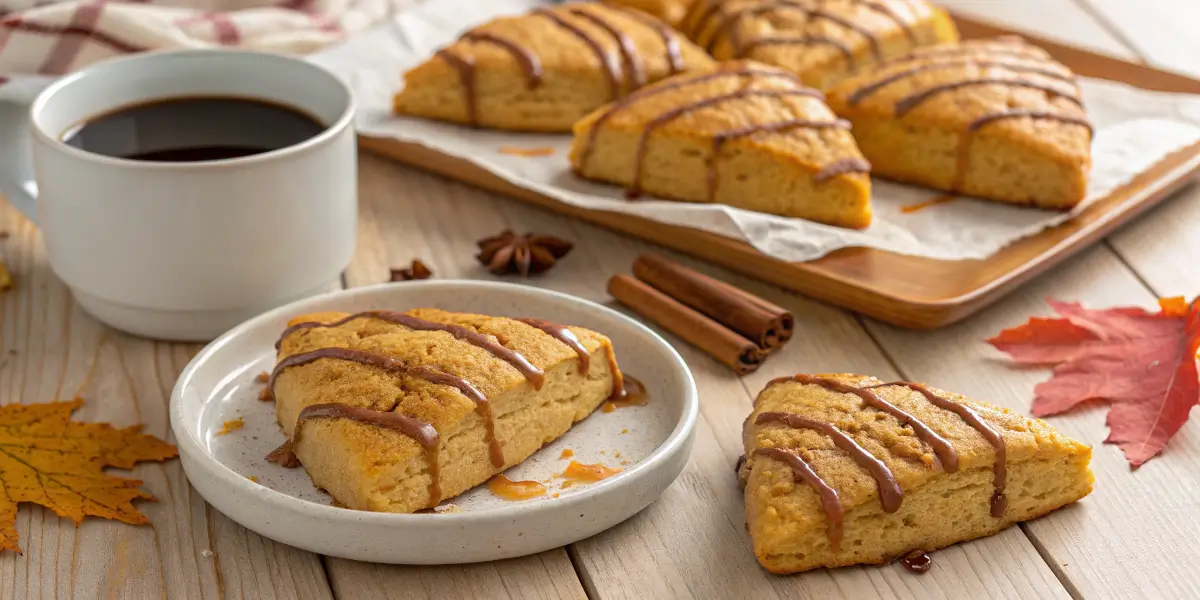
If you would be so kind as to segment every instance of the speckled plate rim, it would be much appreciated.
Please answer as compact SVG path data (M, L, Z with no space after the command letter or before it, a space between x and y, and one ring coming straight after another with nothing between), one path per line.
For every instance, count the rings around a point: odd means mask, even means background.
M238 325L204 347L186 366L173 388L170 403L170 422L188 478L203 497L219 509L234 506L229 501L242 498L272 505L303 517L333 522L352 520L359 527L411 528L414 532L515 520L552 507L556 513L570 513L601 496L609 496L619 488L644 486L661 487L649 501L608 525L579 538L587 537L627 519L653 501L678 475L690 454L698 417L698 393L691 373L682 357L667 341L646 326L619 312L588 300L557 291L509 283L471 280L446 280L372 285L318 295L271 310ZM554 301L569 303L604 318L620 322L651 341L678 372L682 382L680 419L666 439L644 459L616 476L590 485L587 490L534 506L521 503L460 513L416 514L380 513L352 510L309 502L252 482L219 461L205 448L199 424L186 422L182 404L185 391L210 359L240 337L267 325L311 310L306 307L325 304L336 299L355 299L399 290L398 285L408 289L445 287L447 291L471 289L485 293L494 290L538 296ZM297 540L296 536L279 536L241 517L235 510L221 510L240 524L269 537L316 552L353 559L410 564L435 564L489 560L532 553L530 551L504 552L502 556L440 561L409 560L395 561L385 557L365 555L361 552L347 552ZM213 485L200 485L194 480L198 475L211 478L221 486L221 497L210 498L204 491L213 489ZM661 476L660 470L673 468L677 470L664 485L654 486L648 481Z

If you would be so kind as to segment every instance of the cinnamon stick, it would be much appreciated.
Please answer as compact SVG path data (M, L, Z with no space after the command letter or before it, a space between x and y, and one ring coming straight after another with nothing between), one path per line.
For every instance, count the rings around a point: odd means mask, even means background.
M658 255L648 254L639 257L633 264L634 276L673 298L715 320L753 342L760 348L768 352L778 349L791 338L794 332L794 317L790 312L766 300L731 285L698 272Z
M694 310L647 284L628 275L618 274L609 279L608 291L617 300L676 335L682 338L731 368L740 375L751 373L760 367L766 354L753 342L699 312Z

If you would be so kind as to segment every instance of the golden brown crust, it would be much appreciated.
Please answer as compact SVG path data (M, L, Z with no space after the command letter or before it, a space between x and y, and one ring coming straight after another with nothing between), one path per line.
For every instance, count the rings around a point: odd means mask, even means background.
M802 379L771 384L758 397L743 430L747 460L738 473L746 488L747 521L756 554L765 568L780 574L816 568L887 562L914 549L930 550L994 533L1016 522L1034 518L1087 495L1094 481L1088 467L1091 448L1061 435L1044 422L934 388L928 388L935 396L970 407L1004 442L1007 471L1003 495L1008 504L999 517L993 516L991 498L995 492L995 448L980 431L954 412L937 407L916 390L894 384L872 389L878 397L924 424L932 434L951 443L958 469L948 474L935 449L914 427L878 408L870 407L857 395L835 391ZM895 512L884 512L880 481L825 431L793 427L761 416L767 412L799 415L815 422L832 425L884 465L904 494ZM829 515L815 487L799 481L789 464L755 451L774 447L797 455L836 492L844 512L844 536L836 552L831 540ZM812 376L859 388L881 385L885 382L858 374Z
M278 420L315 484L328 490L339 503L355 509L410 513L457 494L522 460L542 445L562 435L572 423L588 415L607 398L619 373L607 358L611 347L607 337L583 328L568 328L594 358L585 374L575 350L543 330L516 320L432 309L417 309L404 313L433 323L460 326L517 353L545 375L541 386L498 353L443 330L415 330L382 318L361 317L333 326L291 329L280 342L279 362L321 349L340 348L380 355L409 368L429 369L464 381L487 397L488 411L457 387L376 365L328 357L278 370L273 386ZM399 414L433 426L439 437L436 468L429 469L428 453L416 439L388 429L346 419L305 419L296 432L298 416L307 406L337 404ZM298 316L290 325L307 322L334 324L350 316L342 312ZM490 462L489 419L503 464Z
M921 49L908 57L890 62L874 72L849 79L829 90L829 104L839 114L853 122L859 145L879 176L1006 202L1063 209L1075 206L1085 197L1090 158L1091 133L1072 72L1043 51L1015 39L970 41Z
M692 5L703 0L602 0L607 4L618 6L623 6L637 9L654 16L674 28L678 28Z
M579 118L598 107L637 88L684 70L703 70L711 67L713 60L685 38L652 17L632 9L589 3L571 3L538 9L526 15L499 18L475 28L405 75L405 88L394 97L394 112L489 128L523 131L565 132Z
M945 12L921 0L833 0L817 3L788 0L699 0L693 4L680 27L689 37L719 60L747 58L778 66L797 74L807 85L824 89L845 78L888 59L902 55L920 46L957 40L957 31Z
M816 91L804 87L790 74L778 68L746 61L722 62L715 71L697 74L687 73L653 84L624 100L590 114L575 126L575 138L570 157L574 171L580 176L615 183L664 198L694 202L716 202L758 211L803 218L846 227L865 227L870 221L868 169L845 123L836 118Z

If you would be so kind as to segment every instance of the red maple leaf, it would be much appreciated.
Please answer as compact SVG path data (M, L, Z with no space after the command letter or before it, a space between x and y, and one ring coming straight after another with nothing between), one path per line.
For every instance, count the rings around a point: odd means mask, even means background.
M1189 306L1181 297L1160 300L1161 312L1151 313L1139 308L1087 309L1076 303L1048 302L1062 318L1032 318L1027 324L1005 330L988 342L1018 362L1028 364L1055 365L1052 378L1036 386L1032 412L1038 417L1062 413L1087 400L1106 400L1112 403L1106 421L1111 432L1105 442L1119 445L1134 468L1156 456L1187 420L1192 407L1200 403L1200 376L1197 365L1200 348L1200 297Z

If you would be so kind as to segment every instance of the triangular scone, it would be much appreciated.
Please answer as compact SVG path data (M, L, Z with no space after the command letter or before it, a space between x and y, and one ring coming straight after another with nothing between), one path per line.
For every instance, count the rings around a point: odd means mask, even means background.
M747 58L779 66L799 75L806 84L819 89L826 89L841 80L883 61L903 55L921 46L958 40L957 30L945 12L922 0L696 0L680 27L689 37L719 60Z
M1073 73L1041 50L1011 37L926 48L887 64L875 72L847 80L829 91L829 103L837 113L853 122L856 140L878 176L988 199L1055 209L1069 209L1085 199L1090 163L1091 126L1087 121Z
M702 2L706 0L602 0L607 4L632 7L657 17L672 27L678 28L692 5L698 2Z
M631 197L644 193L675 200L716 203L851 228L865 228L871 222L869 166L856 147L847 122L837 118L817 91L803 86L793 75L775 67L744 61L721 63L714 72L675 75L593 113L576 124L570 158L574 172L582 177L619 184L629 189Z
M714 60L659 20L636 10L591 3L572 3L538 8L527 15L500 18L473 29L423 63L405 74L405 88L394 97L394 112L494 129L567 133L574 122L591 111L638 88L678 72L711 68Z
M460 494L524 460L622 391L622 377L607 337L587 329L563 326L537 319L513 319L424 308L406 312L318 313L294 318L278 340L278 361L267 386L273 392L278 420L291 446L271 454L280 462L301 463L316 486L327 491L341 505L356 510L407 513L435 506L442 500Z
M1091 493L1090 447L1061 435L1046 423L944 391L904 382L890 383L858 375L797 376L773 381L760 393L744 428L745 461L738 472L745 489L747 524L756 556L764 567L773 573L792 573L815 568L884 563L915 550L930 551L962 541L990 535L1017 522L1041 516Z

